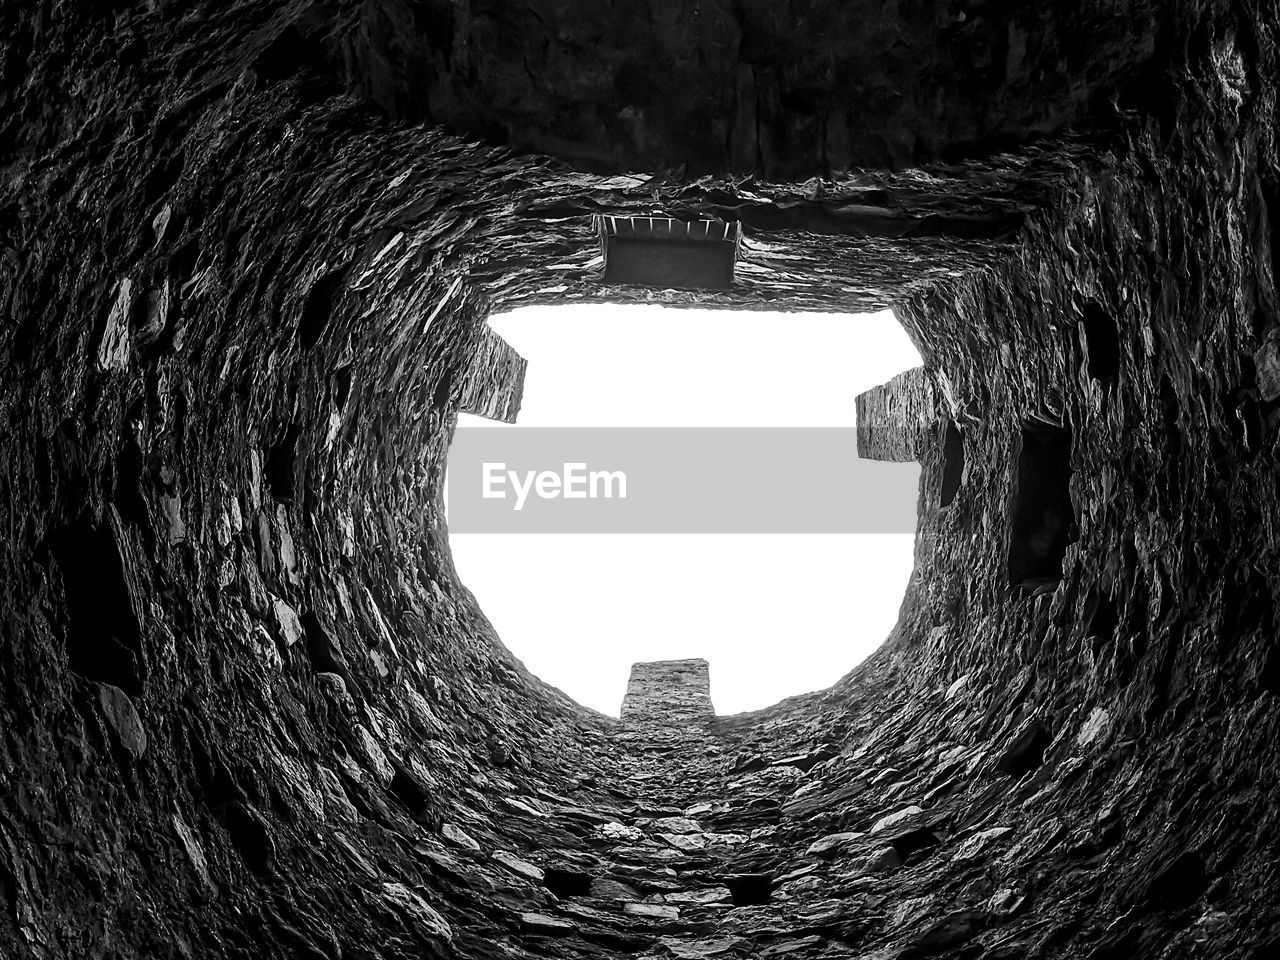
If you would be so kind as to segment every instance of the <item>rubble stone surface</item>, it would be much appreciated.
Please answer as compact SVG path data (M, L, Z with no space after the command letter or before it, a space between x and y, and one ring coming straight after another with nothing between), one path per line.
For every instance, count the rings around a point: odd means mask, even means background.
M351 0L105 1L0 5L0 956L25 958L728 958L1247 958L1280 955L1280 622L1280 265L1275 2L836 3ZM517 305L624 301L737 308L852 311L892 306L922 352L924 368L863 400L882 411L886 445L922 462L916 566L895 630L873 657L827 689L742 716L714 717L702 693L614 720L585 709L531 675L503 646L451 565L440 487L459 408L507 419L517 411L523 363L487 330L486 317ZM728 292L603 285L593 215L653 214L740 221L743 248ZM1011 555L1044 560L1031 575Z

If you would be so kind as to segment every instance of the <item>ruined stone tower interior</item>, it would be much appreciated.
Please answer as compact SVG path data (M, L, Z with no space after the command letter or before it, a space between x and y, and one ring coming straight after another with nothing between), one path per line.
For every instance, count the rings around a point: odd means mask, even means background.
M10 1L0 11L0 956L27 958L983 958L1278 957L1280 468L1280 164L1276 142L1277 6L1268 0L632 2L498 0ZM527 672L503 647L452 568L439 491L458 411L514 416L524 364L485 324L515 305L631 301L752 309L896 310L925 364L858 399L862 456L921 461L916 565L896 629L872 658L826 690L733 718L713 716L699 661L638 668L620 720L589 712ZM737 259L651 257L600 265L601 243L647 220L722 226ZM697 283L645 284L655 264L702 273Z

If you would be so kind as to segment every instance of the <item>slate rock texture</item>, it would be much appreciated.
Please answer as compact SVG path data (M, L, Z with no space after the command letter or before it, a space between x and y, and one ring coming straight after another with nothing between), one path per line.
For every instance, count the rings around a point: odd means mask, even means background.
M813 4L448 4L405 0L155 3L6 4L0 14L0 956L49 958L971 957L1266 958L1276 953L1280 696L1280 427L1274 356L1280 337L1275 3ZM873 658L828 689L740 717L628 724L592 713L536 679L504 648L452 567L441 499L445 457L459 408L512 413L522 365L490 337L485 318L514 305L617 300L761 309L894 309L921 350L935 424L912 453L923 463L915 570L896 629ZM603 285L593 216L654 213L741 222L736 285L722 294Z
M917 367L898 375L888 382L859 395L856 400L858 455L864 459L897 462L917 461L923 458L931 433L940 426L939 409L933 393L933 385L924 367Z
M710 695L710 680L709 663L701 658L684 660L637 663L632 666L625 696L620 709L620 717L624 724L640 727L673 727L706 725L715 715Z

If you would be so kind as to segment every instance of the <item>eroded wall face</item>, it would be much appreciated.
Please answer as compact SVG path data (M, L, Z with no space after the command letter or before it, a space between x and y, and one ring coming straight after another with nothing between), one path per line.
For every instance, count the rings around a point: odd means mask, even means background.
M1151 96L1149 61L1161 53L1159 24L1169 28L1191 14L1174 4L1148 2L962 6L932 2L893 4L816 0L798 6L712 0L681 9L657 0L638 0L621 9L575 0L558 4L554 13L522 0L476 0L465 5L378 0L360 5L339 31L303 19L296 28L296 46L339 61L345 81L395 117L440 122L526 150L565 158L580 167L615 172L683 168L693 175L755 170L778 182L858 167L908 168L923 161L985 154L1088 116L1117 86L1138 97Z
M6 771L0 843L0 953L6 957L143 956L429 955L449 943L474 956L496 935L477 904L474 924L445 919L419 895L433 884L430 862L399 850L453 822L481 839L488 832L449 812L458 798L495 778L486 823L502 822L500 799L541 748L564 775L587 764L580 746L604 725L514 663L452 573L441 527L438 485L456 408L463 401L500 413L514 404L519 359L483 349L486 302L464 276L483 227L521 187L496 184L523 169L435 131L393 129L357 104L254 69L242 35L254 21L247 9L204 17L184 54L172 19L131 12L115 18L68 11L23 26L41 42L29 50L28 105L35 112L76 76L81 92L62 103L66 131L27 116L28 151L4 174L0 282L4 425L0 430L0 528L4 528L0 750ZM383 876L383 855L406 864Z
M936 291L899 311L916 330L929 327L940 420L963 426L966 472L949 506L940 510L947 451L941 430L923 456L919 566L895 639L878 664L797 711L788 722L803 730L818 709L838 726L846 695L869 705L852 720L853 755L833 764L796 812L830 828L861 830L892 807L916 805L951 835L895 896L924 898L918 906L957 914L933 934L957 943L990 944L997 936L980 930L1007 909L1045 925L1011 937L1020 949L1067 955L1262 955L1274 948L1269 910L1256 901L1275 849L1250 827L1237 829L1223 811L1275 783L1277 579L1271 530L1276 509L1277 395L1265 372L1275 332L1274 140L1250 119L1273 115L1275 95L1265 83L1244 93L1234 69L1201 71L1171 135L1152 125L1125 161L1074 183L1060 199L1062 210L1007 268ZM1069 487L1075 525L1058 577L1011 585L1008 572L1017 536L1019 462L1028 434L1060 438L1070 431ZM1236 145L1212 161L1203 150L1209 139ZM889 919L909 939L910 909ZM1232 63L1234 47L1221 43L1216 62ZM1264 822L1276 816L1266 801L1253 808Z
M1120 30L1100 54L1119 68L1154 57L1173 72L1099 141L1077 138L901 178L871 173L815 198L784 184L736 197L731 180L676 186L590 177L376 116L345 90L326 44L306 40L326 19L288 7L170 9L53 10L5 20L5 164L0 195L0 531L0 714L0 952L7 956L331 957L708 955L873 956L1270 956L1276 914L1268 886L1276 851L1277 350L1274 16L1179 10L1161 46ZM941 512L943 431L924 444L918 570L891 643L869 664L827 691L685 736L655 722L621 729L540 684L506 653L450 566L438 502L443 455L459 404L503 414L513 407L520 364L483 334L493 303L593 297L591 212L649 207L660 200L718 217L742 207L750 280L716 303L845 307L893 302L924 351L938 415L963 430L966 468ZM1009 584L1010 506L1019 435L1028 420L1070 426L1070 495L1077 526L1056 582ZM1074 94L972 129L1052 130L1083 105ZM382 51L407 7L366 3Z
M709 663L704 660L686 660L637 663L632 668L620 713L621 720L634 725L677 726L707 726L715 715L710 694Z

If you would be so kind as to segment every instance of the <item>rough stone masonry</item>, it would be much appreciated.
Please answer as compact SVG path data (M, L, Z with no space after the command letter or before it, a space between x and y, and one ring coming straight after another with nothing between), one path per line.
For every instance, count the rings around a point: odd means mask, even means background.
M637 663L632 666L627 689L620 712L622 722L636 726L704 727L713 719L714 711L710 696L709 662L702 659Z
M1280 954L1280 292L1277 11L1275 0L631 2L496 0L8 0L0 20L0 956L25 958L405 960L423 958L1266 959ZM452 568L440 496L444 459L459 409L511 419L525 365L487 329L488 315L518 305L622 300L719 307L854 311L892 306L924 356L923 369L863 398L869 455L921 460L916 567L894 631L874 657L824 691L689 730L597 716L531 676L504 648ZM604 285L595 216L656 216L736 222L742 231L733 284L724 292Z

